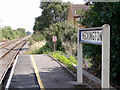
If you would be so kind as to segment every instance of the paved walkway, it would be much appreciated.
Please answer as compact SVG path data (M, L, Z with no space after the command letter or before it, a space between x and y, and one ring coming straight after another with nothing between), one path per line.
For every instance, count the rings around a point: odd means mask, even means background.
M34 71L32 64L32 63L29 56L27 55L22 55L18 57L17 64L16 64L14 72L12 78L10 85L10 88L39 88L39 84L38 86L36 78Z
M77 86L74 85L70 82L76 81L76 80L71 74L64 70L64 68L62 67L55 61L51 58L46 55L20 55L17 62L13 75L10 86L10 88L24 88L22 89L31 88L38 89L43 88L41 89L56 88L61 88L65 89L63 88L72 89L70 88L74 89L77 88L79 87ZM79 88L83 88L83 86L80 86Z

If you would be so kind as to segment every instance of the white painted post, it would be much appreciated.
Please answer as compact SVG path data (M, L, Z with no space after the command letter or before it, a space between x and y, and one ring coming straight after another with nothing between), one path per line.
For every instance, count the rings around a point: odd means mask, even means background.
M110 85L109 81L110 83L110 26L107 24L106 24L102 26L102 79L101 83L102 87L101 86L102 90L104 88L108 88L109 90Z
M83 55L82 48L82 43L79 42L79 29L78 31L78 45L77 49L78 47L77 52L77 82L78 84L82 84L83 82L82 68L82 53Z
M55 53L55 41L54 43L54 55Z

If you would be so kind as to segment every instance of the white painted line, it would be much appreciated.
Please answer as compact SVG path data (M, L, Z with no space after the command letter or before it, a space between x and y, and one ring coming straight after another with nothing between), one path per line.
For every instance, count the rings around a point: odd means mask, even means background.
M17 55L14 63L12 69L8 80L6 85L5 90L9 90L8 89L10 85L11 81L14 71L16 65L19 55Z

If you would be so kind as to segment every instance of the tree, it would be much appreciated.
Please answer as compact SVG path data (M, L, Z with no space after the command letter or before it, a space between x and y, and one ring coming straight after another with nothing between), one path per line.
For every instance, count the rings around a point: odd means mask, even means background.
M42 2L40 8L43 9L42 14L42 15L37 17L36 19L35 17L35 24L33 29L35 30L33 31L40 31L45 29L43 28L48 28L50 24L57 23L58 22L65 21L67 19L67 15L69 7L69 4L71 3L67 3L53 2Z
M7 39L11 40L15 38L15 33L14 35L13 30L10 26L6 26L2 28L2 36L6 39Z
M57 45L56 50L62 51L65 52L67 52L70 56L71 54L76 55L77 47L76 49L77 43L77 32L78 28L75 26L70 24L66 21L64 21L62 22L56 23L49 25L49 28L45 28L44 32L43 30L43 35L45 38L47 42L46 43L45 47L43 47L41 53L48 51L53 51L53 45L52 38L53 36L57 36L56 47ZM40 34L39 35L40 37Z
M26 34L27 35L31 35L31 32L27 31Z
M119 22L120 14L120 3L114 2L108 3L102 2L104 3L93 3L94 6L92 7L91 8L85 15L85 17L83 21L81 22L82 24L87 26L88 27L99 27L103 25L104 24L109 24L110 26L110 33L111 37L110 42L110 56L111 62L110 60L111 67L110 65L111 69L111 78L112 80L116 80L118 84L119 83L120 85L120 69L118 69L120 65L120 20ZM94 60L100 62L101 56L100 57L101 53L101 47L95 46L93 46L87 45L85 49L87 51L86 54L90 53L92 57L93 55ZM98 66L98 62L96 63Z
M13 30L10 26L6 26L1 29L0 30L0 41L5 40L10 40L22 37L25 37L26 36L25 29L23 28L18 28L17 30Z
M19 37L25 37L26 35L25 29L23 28L18 28L16 31Z

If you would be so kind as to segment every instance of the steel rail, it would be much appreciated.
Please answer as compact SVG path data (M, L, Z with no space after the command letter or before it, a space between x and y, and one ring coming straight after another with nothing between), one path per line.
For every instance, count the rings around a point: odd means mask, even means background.
M1 84L8 70L11 66L14 60L19 53L22 47L26 44L27 40L27 38L23 40L17 44L7 52L4 54L2 58L8 54L9 54L9 52L13 49L17 47L17 46L22 44L22 45L19 50L16 51L16 52L10 61L7 65L7 67L3 73L2 77L0 77L1 79L0 80L0 84Z
M16 40L5 42L7 43L0 44L0 49L4 48L4 47L8 46L13 43L19 41L19 39L16 39ZM20 38L20 40L21 40L21 39Z
M6 52L5 54L0 57L0 60L2 58L7 54L18 45L24 41L25 40L22 41L18 43L13 47Z

